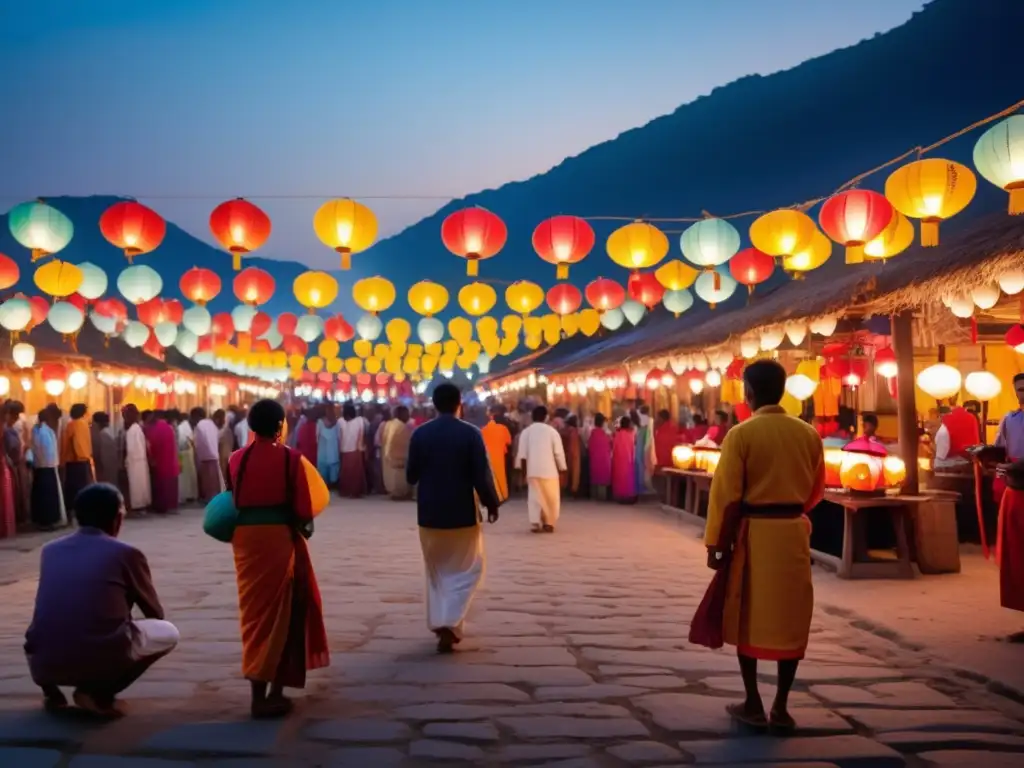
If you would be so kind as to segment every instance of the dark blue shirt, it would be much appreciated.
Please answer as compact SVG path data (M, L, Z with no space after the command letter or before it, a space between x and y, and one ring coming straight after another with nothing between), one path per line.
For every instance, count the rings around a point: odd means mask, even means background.
M406 467L407 481L417 486L418 525L425 528L448 529L474 526L481 521L476 497L485 508L497 508L498 500L484 442L480 430L452 415L440 415L435 419L420 426L412 434Z

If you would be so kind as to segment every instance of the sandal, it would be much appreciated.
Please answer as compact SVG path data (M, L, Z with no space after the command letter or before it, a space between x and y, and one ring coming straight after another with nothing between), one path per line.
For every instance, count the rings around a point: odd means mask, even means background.
M108 703L99 700L91 694L85 692L77 689L73 694L73 700L76 707L81 710L93 716L101 719L110 720L117 719L123 716L123 712L117 708L115 702L112 700Z
M781 736L790 736L796 731L796 724L794 718L787 712L780 713L773 709L770 714L769 727L771 733Z
M741 702L728 705L726 710L730 717L737 722L750 728L757 730L765 730L768 726L768 722L764 712L756 713L753 714L748 712L745 702Z
M454 647L459 641L454 632L447 628L443 628L437 631L438 640L437 647L438 654L450 654L454 652Z
M251 714L254 719L275 719L287 716L293 710L293 704L291 700L281 695L268 697L258 703L254 701L251 707Z

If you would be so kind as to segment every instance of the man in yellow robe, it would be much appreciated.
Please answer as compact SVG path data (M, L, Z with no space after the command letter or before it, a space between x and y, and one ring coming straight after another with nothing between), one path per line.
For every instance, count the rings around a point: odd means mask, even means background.
M824 461L822 440L811 426L785 413L781 405L787 372L775 361L763 360L750 364L744 372L745 396L754 413L750 419L730 429L721 447L721 457L712 482L705 537L711 569L728 568L722 635L725 643L736 646L747 699L727 709L734 718L755 727L769 725L757 686L758 659L778 661L778 689L769 720L773 729L792 730L794 723L788 712L788 696L808 641L813 605L810 550L810 524L805 514L819 502L824 490Z

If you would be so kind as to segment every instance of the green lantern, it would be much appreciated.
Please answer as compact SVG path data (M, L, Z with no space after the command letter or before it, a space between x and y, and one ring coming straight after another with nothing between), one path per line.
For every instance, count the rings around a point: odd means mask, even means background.
M35 261L58 252L67 246L72 238L74 229L72 221L64 214L42 201L32 201L16 205L9 213L9 228L14 238L23 246L32 251L32 260Z

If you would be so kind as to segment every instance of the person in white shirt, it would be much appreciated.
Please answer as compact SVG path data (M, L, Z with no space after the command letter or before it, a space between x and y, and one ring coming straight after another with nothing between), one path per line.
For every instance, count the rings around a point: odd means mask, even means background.
M250 437L250 430L246 415L240 412L236 414L236 422L233 428L237 449L245 448L248 445Z
M214 422L208 418L204 409L197 407L189 413L194 432L194 444L200 499L207 502L224 490L224 483L220 467L219 440L219 432Z
M178 498L179 504L189 503L198 499L198 488L197 467L194 448L194 432L191 424L184 414L175 413L179 419L176 432L179 456L180 474L178 479L179 491Z
M543 406L536 406L532 413L532 424L520 433L516 462L527 479L528 489L528 512L532 532L553 532L560 513L560 473L568 471L561 437L556 429L546 423L547 409Z

